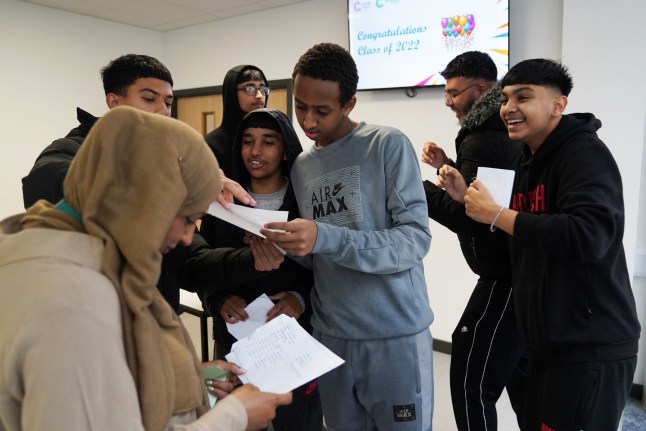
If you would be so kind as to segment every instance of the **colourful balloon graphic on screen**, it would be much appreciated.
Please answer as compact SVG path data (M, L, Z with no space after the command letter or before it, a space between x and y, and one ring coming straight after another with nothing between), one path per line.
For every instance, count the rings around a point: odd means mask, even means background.
M476 24L474 14L466 14L464 15L457 15L450 17L445 17L441 19L442 35L444 39L445 45L448 50L458 50L462 51L470 48L474 40L474 31Z

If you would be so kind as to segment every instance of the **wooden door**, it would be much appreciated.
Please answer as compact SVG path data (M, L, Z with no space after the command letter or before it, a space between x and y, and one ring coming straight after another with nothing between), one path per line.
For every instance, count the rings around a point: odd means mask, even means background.
M222 86L175 91L175 100L173 104L173 116L190 125L203 136L220 125L222 118ZM291 80L269 81L271 90L268 102L268 107L277 109L285 113L292 120L292 93Z
M195 96L179 98L177 102L177 118L182 121L188 124L204 136L219 125L222 119L222 94L215 95Z

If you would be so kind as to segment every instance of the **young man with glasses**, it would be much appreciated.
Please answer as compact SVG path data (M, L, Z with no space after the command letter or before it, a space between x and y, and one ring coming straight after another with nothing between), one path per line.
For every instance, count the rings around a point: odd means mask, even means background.
M246 114L257 109L266 107L270 89L265 75L258 67L251 65L238 65L227 72L223 81L222 90L223 107L222 122L219 126L204 137L207 143L213 151L222 169L227 177L231 176L232 158L232 149L235 135L238 125Z
M511 269L505 233L491 232L488 225L475 222L465 215L464 206L454 201L445 191L429 181L424 181L429 217L457 233L463 254L471 269L479 278L465 309L452 335L450 382L453 408L458 430L495 430L497 426L496 403L505 386L518 419L522 424L524 407L524 346L516 326L511 290ZM455 140L457 157L454 163L435 142L426 142L423 147L422 161L438 169L444 164L453 165L468 182L475 178L479 166L510 169L520 153L520 143L509 140L505 126L498 114L501 95L500 86L496 83L497 69L491 58L485 53L473 51L461 54L452 60L441 73L446 80L445 105L455 112L461 127Z

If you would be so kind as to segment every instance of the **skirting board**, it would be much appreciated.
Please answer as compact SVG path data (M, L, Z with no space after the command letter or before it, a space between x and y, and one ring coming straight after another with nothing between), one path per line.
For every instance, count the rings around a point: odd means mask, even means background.
M646 248L641 247L637 247L635 253L634 276L646 277Z

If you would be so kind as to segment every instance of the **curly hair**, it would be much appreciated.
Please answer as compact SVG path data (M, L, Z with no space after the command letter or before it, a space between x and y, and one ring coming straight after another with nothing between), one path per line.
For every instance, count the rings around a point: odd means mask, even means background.
M559 62L549 59L538 58L525 60L513 66L501 81L501 87L512 85L526 84L552 87L559 90L563 96L568 96L573 87L573 79L566 66Z
M173 80L170 72L160 61L153 57L145 55L135 54L127 54L117 58L112 61L100 71L103 83L105 94L113 93L122 96L126 96L128 88L139 78L156 78L168 82L172 88Z
M356 65L350 53L342 47L333 43L320 43L307 50L299 59L293 70L292 78L294 79L297 75L306 76L311 78L335 82L339 82L340 94L340 102L343 107L356 93L359 78Z
M489 55L485 53L477 51L468 51L457 56L449 62L445 68L440 74L446 79L457 77L461 77L479 79L483 79L491 82L496 80L497 76L497 69L495 64Z

